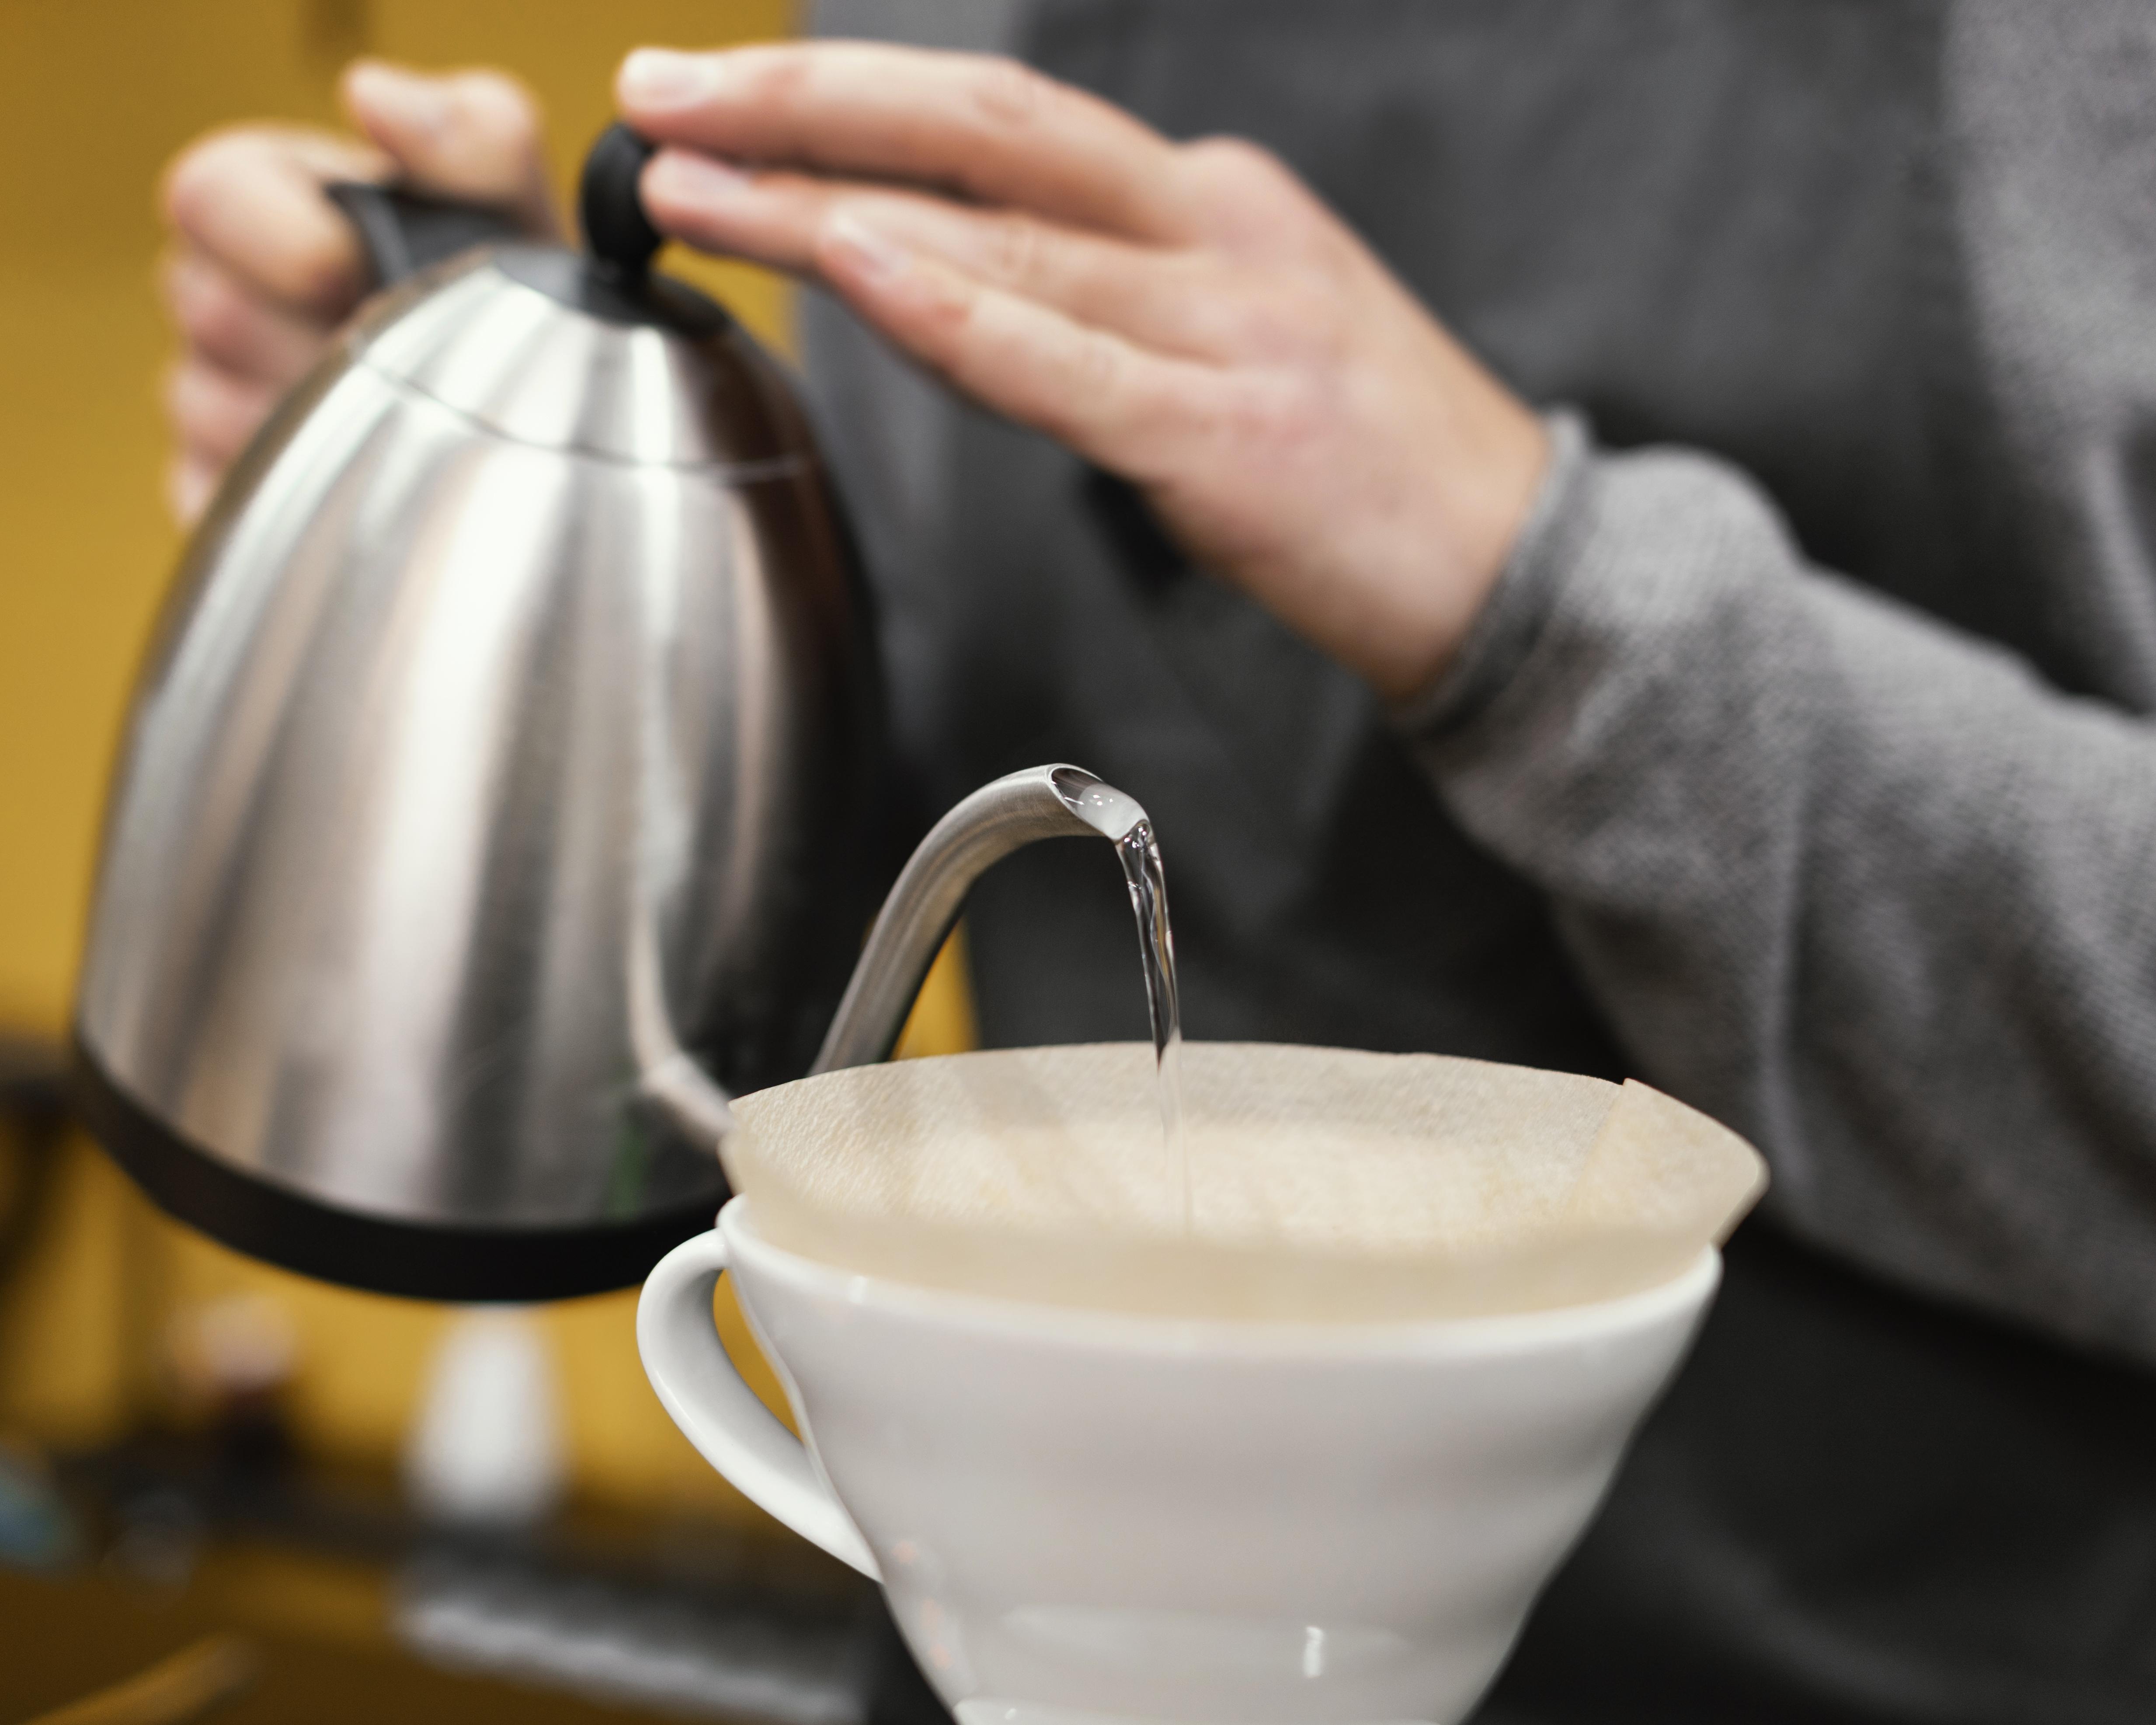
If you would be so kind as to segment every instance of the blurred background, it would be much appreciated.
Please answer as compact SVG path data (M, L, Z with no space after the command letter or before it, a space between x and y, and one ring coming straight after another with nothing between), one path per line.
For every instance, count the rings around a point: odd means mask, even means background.
M0 0L0 1722L34 1717L149 1671L112 1718L311 1717L578 1717L594 1711L843 1721L918 1703L879 1674L894 1653L864 1588L740 1501L679 1436L648 1389L633 1345L633 1292L492 1318L337 1290L251 1264L163 1219L68 1122L58 1077L106 773L131 675L179 546L163 504L158 385L168 346L151 287L160 168L192 136L225 121L268 116L334 126L336 74L354 55L511 68L542 96L562 182L608 117L611 69L633 44L706 45L788 32L783 0ZM782 349L788 311L783 284L739 265L669 258ZM969 1020L959 959L947 953L907 1034L906 1052L967 1046ZM455 1378L487 1372L523 1414L523 1444L480 1433L459 1460ZM738 1352L749 1346L722 1294L721 1327Z

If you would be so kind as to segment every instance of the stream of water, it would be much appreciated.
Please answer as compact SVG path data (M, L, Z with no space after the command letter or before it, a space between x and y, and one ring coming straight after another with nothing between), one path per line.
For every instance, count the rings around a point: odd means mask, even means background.
M1151 821L1136 800L1080 768L1064 767L1052 772L1056 788L1067 807L1114 845L1124 874L1137 927L1156 1062L1157 1087L1166 1166L1185 1233L1191 1231L1194 1217L1193 1194L1180 1086L1179 1056L1182 1041L1178 993L1173 937L1161 851Z
M1183 1230L1188 1234L1193 1224L1193 1195L1180 1089L1179 1056L1182 1038L1173 943L1161 852L1149 819L1140 819L1116 844L1137 925L1157 1070L1158 1102L1166 1156L1179 1199Z

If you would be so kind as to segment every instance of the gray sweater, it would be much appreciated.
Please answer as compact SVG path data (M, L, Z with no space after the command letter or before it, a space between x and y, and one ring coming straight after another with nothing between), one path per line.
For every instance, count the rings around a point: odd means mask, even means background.
M1943 160L1987 412L1998 421L1998 485L2011 489L2023 530L2004 603L2034 614L2051 675L2013 646L1856 585L1809 558L1762 489L1730 465L1676 449L1620 456L1577 450L1560 466L1470 659L1413 721L1436 785L1467 829L1550 895L1568 952L1640 1070L1751 1135L1773 1160L1777 1213L1805 1233L1901 1279L1991 1306L2090 1343L2156 1360L2156 572L2150 540L2156 488L2156 10L2082 2L2066 8L1966 3L1953 10L1939 65ZM1960 618L2005 605L1963 594Z
M1497 371L1552 413L1560 454L1494 601L1445 678L1396 713L1174 554L1127 492L1044 443L957 407L820 302L805 314L808 360L881 601L898 738L926 815L996 770L1070 757L1138 794L1158 819L1173 883L1189 1033L1451 1050L1649 1079L1749 1135L1774 1171L1764 1227L1803 1242L1807 1288L1851 1271L1887 1312L1903 1289L2140 1368L2156 1360L2156 9L2119 1L1908 0L1199 0L912 5L826 0L824 28L1010 47L1183 135L1238 131L1281 151ZM1602 1618L1625 1589L1664 1588L1695 1622L1726 1609L1736 1551L1812 1640L1729 1630L1719 1646L1837 1717L2128 1718L2155 1706L2156 1503L2091 1512L2137 1581L2086 1609L2123 1613L2139 1681L2018 1689L1995 1673L1961 1707L1918 1631L1851 1623L1787 1579L1815 1505L1726 1539L1673 1462L1656 1515L1613 1510ZM1142 1022L1134 955L1104 860L1041 846L983 882L972 918L986 1030L1000 1042L1132 1034ZM1712 1342L1666 1425L1717 1431L1770 1390L1722 1369ZM1732 1361L1835 1332L1840 1291L1728 1345ZM1891 1391L1835 1375L1855 1343L1825 1344L1816 1400ZM1949 1611L1950 1576L1911 1582L1912 1622ZM2035 1589L2044 1565L2008 1542L1994 1567ZM1690 1442L1650 1435L1628 1490ZM1706 1526L1683 1554L1661 1545L1679 1512ZM2095 1479L2102 1469L2061 1450L2041 1465ZM2039 1389L1992 1401L2002 1430Z

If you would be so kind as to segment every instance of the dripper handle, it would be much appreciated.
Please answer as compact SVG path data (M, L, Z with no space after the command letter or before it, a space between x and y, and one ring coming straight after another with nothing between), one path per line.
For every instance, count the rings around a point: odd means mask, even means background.
M728 1357L714 1327L713 1303L718 1277L730 1269L730 1245L723 1225L674 1248L652 1271L643 1286L637 1308L638 1348L649 1378L669 1415L708 1462L752 1502L797 1532L876 1582L882 1579L870 1548L834 1495L804 1445L762 1405Z
M934 957L954 924L973 882L997 860L1040 839L1093 836L1118 841L1147 816L1140 804L1086 771L1067 765L1048 765L1008 774L966 797L939 820L913 852L885 901L811 1070L818 1073L881 1061L894 1046Z

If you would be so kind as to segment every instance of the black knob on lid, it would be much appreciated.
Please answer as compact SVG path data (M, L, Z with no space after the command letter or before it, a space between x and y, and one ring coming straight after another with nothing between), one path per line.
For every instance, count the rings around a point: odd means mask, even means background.
M601 133L585 157L578 202L587 246L582 254L555 247L507 247L495 253L495 262L501 274L605 322L625 326L656 326L697 339L716 336L732 327L725 310L691 287L649 269L664 239L642 208L639 190L639 176L656 147L619 123Z
M593 259L629 281L643 277L664 239L644 212L638 190L641 169L655 152L655 147L624 125L616 122L600 135L586 157L581 177L579 208L587 247Z

